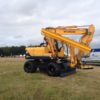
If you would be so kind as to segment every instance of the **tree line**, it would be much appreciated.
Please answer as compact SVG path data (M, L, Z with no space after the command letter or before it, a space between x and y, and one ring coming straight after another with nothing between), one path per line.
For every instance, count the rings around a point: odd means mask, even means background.
M13 46L11 47L0 47L0 55L1 57L8 56L12 56L21 55L25 55L25 48L27 47L23 46Z

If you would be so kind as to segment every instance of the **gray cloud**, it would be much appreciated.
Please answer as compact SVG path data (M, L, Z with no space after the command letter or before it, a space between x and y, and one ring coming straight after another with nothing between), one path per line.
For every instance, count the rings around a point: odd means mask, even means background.
M42 37L40 33L41 33L40 31L42 27L54 26L77 25L85 25L93 23L96 27L96 31L92 42L91 45L93 47L99 47L99 42L100 42L99 38L100 38L99 32L100 28L99 29L100 23L99 24L100 16L100 5L99 7L100 1L98 0L85 0L87 1L81 0L74 0L76 1L70 0L5 0L0 0L0 46L13 45L22 45L37 44L43 41Z

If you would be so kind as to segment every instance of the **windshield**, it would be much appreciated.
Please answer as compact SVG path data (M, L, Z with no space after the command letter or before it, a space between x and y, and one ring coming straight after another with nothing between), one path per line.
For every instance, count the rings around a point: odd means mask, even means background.
M68 46L65 44L64 44L60 41L56 41L56 47L59 52L60 52L60 51L63 46L64 50L64 55L67 56L68 56L69 50Z

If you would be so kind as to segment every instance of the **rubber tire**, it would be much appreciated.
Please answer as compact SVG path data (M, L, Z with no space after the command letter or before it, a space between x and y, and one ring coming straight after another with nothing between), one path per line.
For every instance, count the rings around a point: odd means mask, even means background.
M54 62L52 62L48 64L47 69L47 74L50 76L59 76L61 71L61 67L59 66L60 65Z
M27 61L26 63L25 61L24 67L24 71L28 73L32 73L36 72L37 68L36 66L36 62Z

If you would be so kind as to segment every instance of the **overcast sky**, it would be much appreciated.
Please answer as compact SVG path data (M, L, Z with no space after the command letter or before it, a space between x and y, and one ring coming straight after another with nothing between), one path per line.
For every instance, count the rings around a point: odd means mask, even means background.
M43 41L42 37L40 33L41 33L40 31L42 27L54 26L81 25L85 25L94 24L96 28L95 34L93 40L91 44L91 47L100 47L99 45L100 39L100 16L100 0L0 0L0 46L4 46L21 45L38 44L42 42Z

